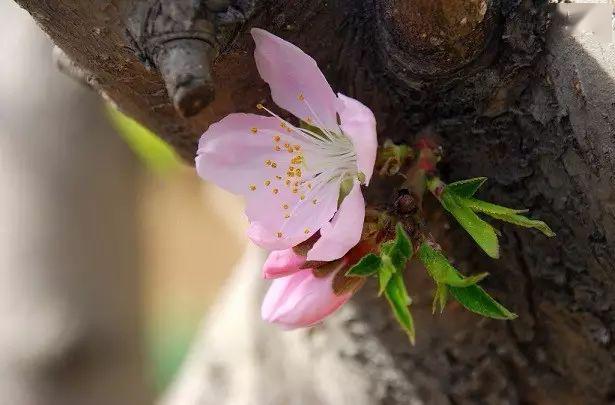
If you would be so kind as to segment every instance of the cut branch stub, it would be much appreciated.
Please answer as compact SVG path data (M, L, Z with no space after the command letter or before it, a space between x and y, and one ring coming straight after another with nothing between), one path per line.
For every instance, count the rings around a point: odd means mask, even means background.
M404 55L404 61L399 61L404 68L410 68L409 74L425 78L448 76L481 57L487 49L497 24L495 20L499 9L499 0L381 0L377 3L379 11L381 43L391 51L395 50Z
M230 0L155 0L146 2L137 2L127 22L128 33L138 55L146 65L157 67L166 85L168 94L178 112L186 118L195 115L214 99L215 92L211 71L211 67L217 52L216 32L217 34L216 13L227 11Z

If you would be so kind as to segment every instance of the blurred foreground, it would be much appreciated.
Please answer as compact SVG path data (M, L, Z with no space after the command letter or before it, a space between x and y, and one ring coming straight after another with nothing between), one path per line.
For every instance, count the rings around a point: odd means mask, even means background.
M244 225L240 202L228 194L204 185L189 166L171 165L164 170L149 171L111 127L106 110L95 93L59 73L52 63L50 42L24 11L10 1L0 3L0 48L5 57L0 67L0 294L0 314L4 320L0 327L0 403L23 404L51 403L64 404L96 403L96 394L114 404L112 391L130 391L134 404L148 401L153 383L160 389L172 377L200 320L216 292L244 248Z

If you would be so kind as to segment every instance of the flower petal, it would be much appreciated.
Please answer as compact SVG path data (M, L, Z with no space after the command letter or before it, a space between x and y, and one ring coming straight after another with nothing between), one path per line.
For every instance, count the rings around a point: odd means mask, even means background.
M300 267L305 263L306 258L297 254L291 249L282 250L272 251L269 255L263 266L263 277L267 279L271 279L288 276L300 270Z
M280 130L279 122L276 118L251 114L230 114L218 122L212 124L200 139L196 160L196 168L199 175L204 179L210 181L231 192L243 195L249 195L251 185L258 187L262 185L262 181L271 173L271 168L266 166L264 162L279 156L274 153L272 137ZM279 162L281 166L292 157L281 154L285 162Z
M337 131L336 105L337 99L329 84L313 59L296 46L262 29L254 28L250 31L256 43L255 54L255 60L260 76L270 85L273 102L306 122L309 116L315 125L322 124L325 128Z
M365 184L369 184L372 175L376 157L377 149L377 143L376 120L371 110L360 102L354 99L338 93L339 106L338 110L341 122L340 126L342 130L352 141L357 154L357 160L358 170L364 174L366 178Z
M283 186L275 197L281 197L273 200L270 193L257 191L253 194L248 195L246 212L251 222L248 231L248 235L253 242L262 247L269 250L278 250L290 248L308 239L332 218L336 211L340 184L339 179L320 184L315 183L313 188L304 194L291 192L289 188ZM285 203L290 207L286 210L280 209Z
M338 296L333 293L332 283L335 271L325 277L319 278L314 276L311 269L306 269L285 277L274 280L265 297L261 309L261 315L265 321L278 324L285 329L313 326L335 311L351 297L353 293L348 293Z
M361 237L365 214L365 204L359 183L355 182L353 188L342 202L332 221L324 225L320 230L321 237L317 241L307 255L307 260L329 261L337 259L344 256L347 252L359 242Z

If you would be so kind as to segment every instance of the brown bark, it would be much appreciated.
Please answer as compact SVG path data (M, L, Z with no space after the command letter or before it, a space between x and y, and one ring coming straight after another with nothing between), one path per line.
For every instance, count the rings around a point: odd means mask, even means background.
M613 400L615 309L613 305L615 229L613 199L615 81L612 66L613 47L581 42L565 33L555 31L547 38L548 15L542 1L435 2L382 0L294 1L258 1L246 24L224 27L219 55L212 68L217 98L194 119L181 119L168 99L160 74L146 70L125 45L122 6L132 2L62 0L47 2L19 0L66 53L95 76L96 85L121 107L170 141L187 158L192 159L199 134L212 122L231 112L252 110L269 95L265 84L258 78L252 58L252 46L247 30L251 26L263 27L295 43L317 59L336 90L354 96L375 110L381 135L410 143L417 132L428 126L441 137L445 150L443 173L449 179L486 175L492 178L485 196L507 205L529 207L534 215L550 223L559 236L551 241L532 232L503 227L503 258L496 262L485 259L454 225L449 233L438 229L449 253L464 270L493 272L486 286L521 316L511 323L483 320L452 307L440 318L429 315L429 286L417 268L412 271L419 337L416 349L409 347L382 304L376 302L369 284L354 302L356 315L347 321L347 338L353 342L353 355L341 359L373 375L373 403L402 403L410 390L429 403L607 403ZM395 363L380 362L370 349L375 342ZM455 13L468 24L457 27L449 17ZM343 339L332 342L328 350L340 350ZM393 382L385 377L393 367L396 377ZM358 333L348 325L359 324Z

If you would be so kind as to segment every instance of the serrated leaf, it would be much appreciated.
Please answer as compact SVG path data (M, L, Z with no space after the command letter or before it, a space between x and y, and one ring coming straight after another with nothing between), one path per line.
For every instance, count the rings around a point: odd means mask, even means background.
M424 242L419 248L417 253L419 258L423 263L432 277L436 280L438 289L442 285L446 285L448 292L467 309L471 311L487 317L498 319L512 319L517 318L515 314L509 311L490 296L481 288L474 283L485 277L482 273L473 277L464 278L448 261L443 254L437 251ZM441 303L441 308L443 308L444 303L439 295L444 292L436 290L436 297ZM468 282L471 285L453 285L461 282Z
M448 288L446 284L440 283L436 283L436 289L433 300L432 305L432 313L436 313L438 307L441 314L445 307L447 301L448 295Z
M393 311L395 317L408 336L413 345L415 341L415 332L413 319L408 307L411 303L411 299L408 295L403 278L399 273L394 273L385 290L385 295Z
M396 237L394 247L394 249L398 250L406 259L410 258L412 254L412 245L408 236L401 222L398 222L396 226Z
M476 285L474 285L467 287L448 287L450 294L462 305L467 309L480 315L496 319L508 320L517 318L516 314L511 312L494 299L480 287Z
M391 255L390 254L394 246L395 242L394 240L388 240L390 241L383 242L380 246L380 250L381 254Z
M516 214L502 215L495 214L491 214L492 217L500 220L514 224L518 226L529 228L533 228L538 230L548 237L552 237L556 235L544 221L531 219L521 215Z
M397 272L401 273L405 269L407 261L412 255L412 246L410 240L401 223L398 223L396 227L396 235L395 239L387 241L381 244L380 249L380 254L381 264L378 273L380 287L378 291L380 296L385 290L393 274Z
M472 197L487 179L487 177L478 177L476 178L466 179L451 183L446 186L446 189L452 192L461 197L467 198Z
M417 252L419 258L426 268L431 277L435 280L437 284L443 284L456 287L467 287L477 283L486 277L489 273L482 273L466 277L462 276L457 269L452 266L448 260L442 253L437 251L427 243L423 241Z
M517 214L524 213L528 211L527 209L514 209L502 206L473 198L463 199L463 204L468 207L474 211L484 213L488 215L502 215Z
M361 260L349 269L346 273L347 276L364 277L370 276L378 272L382 262L379 256L371 253L362 258Z
M382 254L381 259L381 265L379 268L378 273L379 285L379 289L378 296L382 295L389 283L391 279L396 272L396 269L391 260L390 256Z
M495 229L489 224L483 220L473 211L468 207L462 204L462 200L454 194L445 189L441 196L440 200L444 208L452 214L460 225L466 230L475 241L491 258L499 258L499 243Z

